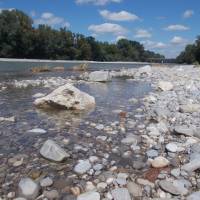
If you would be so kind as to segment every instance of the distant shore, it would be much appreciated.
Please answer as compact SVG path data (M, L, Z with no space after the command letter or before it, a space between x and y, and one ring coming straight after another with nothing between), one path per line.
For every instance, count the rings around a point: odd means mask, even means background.
M37 62L46 63L44 62L49 63L47 62L56 63L106 63L104 64L108 63L113 64L111 63L116 64L114 63L121 64L125 63L128 64L151 64L148 62L134 62L118 61L110 62L96 61L80 60L50 60L34 59L24 59L8 58L0 58L0 62Z

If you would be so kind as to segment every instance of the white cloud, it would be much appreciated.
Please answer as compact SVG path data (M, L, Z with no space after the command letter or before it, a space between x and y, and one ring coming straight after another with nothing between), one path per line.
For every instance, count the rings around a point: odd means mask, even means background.
M171 40L170 43L174 45L185 45L187 42L187 40L183 38L178 36L174 36Z
M156 42L148 40L140 42L143 44L146 49L151 49L149 50L154 49L164 49L168 47L168 45L162 42Z
M183 18L189 18L193 16L194 15L194 11L192 10L186 10L183 14Z
M119 3L123 0L76 0L74 1L78 4L86 4L91 3L95 5L101 5L102 6L112 2L115 3Z
M136 33L135 37L138 38L151 38L152 36L152 35L148 30L142 29L138 29L136 32Z
M177 24L173 25L169 25L168 27L164 28L164 30L171 31L184 31L189 30L189 27L183 25Z
M139 19L140 18L136 15L123 10L124 11L116 12L111 12L107 10L102 10L101 12L100 10L100 15L104 18L108 20L117 21L134 21Z
M118 41L122 39L127 39L125 38L127 37L121 35L117 36L116 41Z
M117 24L107 23L102 23L104 24L96 25L90 25L88 28L89 31L91 31L96 34L102 34L111 33L118 36L126 34L128 32L127 29L126 29L123 27Z
M46 13L42 13L41 17L35 20L34 22L36 25L43 24L51 26L55 26L68 27L70 26L69 22L67 22L64 18L55 16L54 14L49 12L44 12Z

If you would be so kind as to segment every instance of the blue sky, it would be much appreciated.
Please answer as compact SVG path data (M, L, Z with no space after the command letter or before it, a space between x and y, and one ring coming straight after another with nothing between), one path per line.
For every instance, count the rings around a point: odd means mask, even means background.
M121 38L125 38L138 41L144 44L145 48L157 52L164 54L167 57L176 57L184 48L186 44L194 42L197 35L200 35L199 21L200 21L200 0L0 0L0 9L10 9L15 8L24 11L34 19L35 26L40 23L44 23L56 28L67 26L71 31L81 33L88 36L90 35L94 36L97 40L106 41L114 43Z

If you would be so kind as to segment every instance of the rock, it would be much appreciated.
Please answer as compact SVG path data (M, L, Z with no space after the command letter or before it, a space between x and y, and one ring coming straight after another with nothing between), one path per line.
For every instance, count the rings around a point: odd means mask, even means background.
M52 140L47 140L43 145L41 149L40 150L40 154L47 159L58 162L60 162L69 157L71 156L67 153L66 153L64 149L63 149L57 144Z
M116 182L120 185L123 186L127 184L126 178L127 180L128 176L128 175L124 173L119 173L117 176Z
M95 101L94 97L91 96L86 93L81 91L75 87L70 84L66 84L62 86L61 86L48 95L44 97L36 99L34 102L34 105L40 108L59 108L66 109L79 110L83 110L89 108L94 107L95 103Z
M83 174L87 172L92 167L89 161L90 160L80 160L78 164L74 167L74 171L79 174Z
M149 149L146 153L148 158L154 158L158 156L158 151L151 149L150 151Z
M152 69L150 65L148 65L138 68L137 72L136 72L135 76L139 76L138 75L140 76L144 74L151 75L152 71Z
M153 183L146 179L138 178L137 181L138 184L145 186L149 186L153 188L155 186L154 183Z
M173 84L169 82L165 81L160 81L158 84L158 88L162 90L163 91L169 91L173 89Z
M184 179L178 179L180 180L175 180L173 181L173 185L177 191L180 191L178 192L182 195L187 195L189 191L188 188L193 186L191 185L192 184L188 181Z
M200 104L194 104L190 103L185 105L180 106L180 112L184 113L188 113L199 112L200 110Z
M57 190L53 190L49 191L44 191L43 193L44 197L48 198L48 200L54 200L59 199L59 194Z
M101 182L97 184L97 189L100 191L106 189L108 185L106 184L108 183L102 182Z
M38 93L34 95L33 94L33 98L40 98L45 96L46 95L42 93Z
M168 143L166 146L167 151L174 153L176 153L178 149L178 146L174 143Z
M77 200L100 200L100 194L97 192L91 191L93 192L87 192L82 194L77 197Z
M157 157L151 162L152 167L157 168L162 168L168 166L170 162L165 158L161 156Z
M41 187L48 187L52 185L53 184L53 180L49 177L47 177L45 178L41 180L40 179L40 183Z
M179 177L180 175L180 169L178 168L171 170L171 175L173 175L175 177Z
M135 137L129 136L127 137L123 139L122 139L121 143L123 144L132 145L132 144L137 145L137 139Z
M131 200L131 198L129 192L126 188L117 188L113 190L112 189L111 193L114 199L115 200Z
M200 198L200 191L196 192L194 192L187 197L186 200L199 200Z
M194 132L194 129L191 127L189 127L184 125L182 126L175 126L174 129L175 133L187 136L193 136Z
M139 185L133 182L128 182L127 187L130 194L134 197L142 197L142 187Z
M93 168L95 171L99 171L103 169L104 166L101 164L97 164L93 166Z
M159 183L160 188L166 192L170 193L174 195L180 195L180 192L173 186L172 182L167 181L165 180L161 180Z
M11 117L6 117L8 118L4 117L0 117L0 122L5 122L3 121L11 122L15 122L15 117L13 116Z
M27 199L34 199L32 200L36 199L36 198L39 194L39 187L32 179L28 178L22 178L20 181L18 186L19 194L20 197L23 197Z
M194 171L200 168L200 159L199 158L195 158L197 159L194 159L188 163L184 165L183 165L181 169L187 172L189 172L189 173Z
M45 134L47 131L43 129L37 128L34 129L30 130L29 129L28 133L35 133L38 134L36 133L41 134Z
M104 82L111 81L111 77L109 72L107 71L94 71L96 72L91 72L89 75L89 81L96 82Z

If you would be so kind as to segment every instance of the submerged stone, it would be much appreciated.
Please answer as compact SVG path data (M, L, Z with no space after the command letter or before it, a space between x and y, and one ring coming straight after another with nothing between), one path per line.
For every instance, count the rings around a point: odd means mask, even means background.
M60 162L69 157L71 156L67 153L66 153L64 149L62 148L52 140L47 140L43 145L41 149L40 150L40 154L47 159L58 162Z

